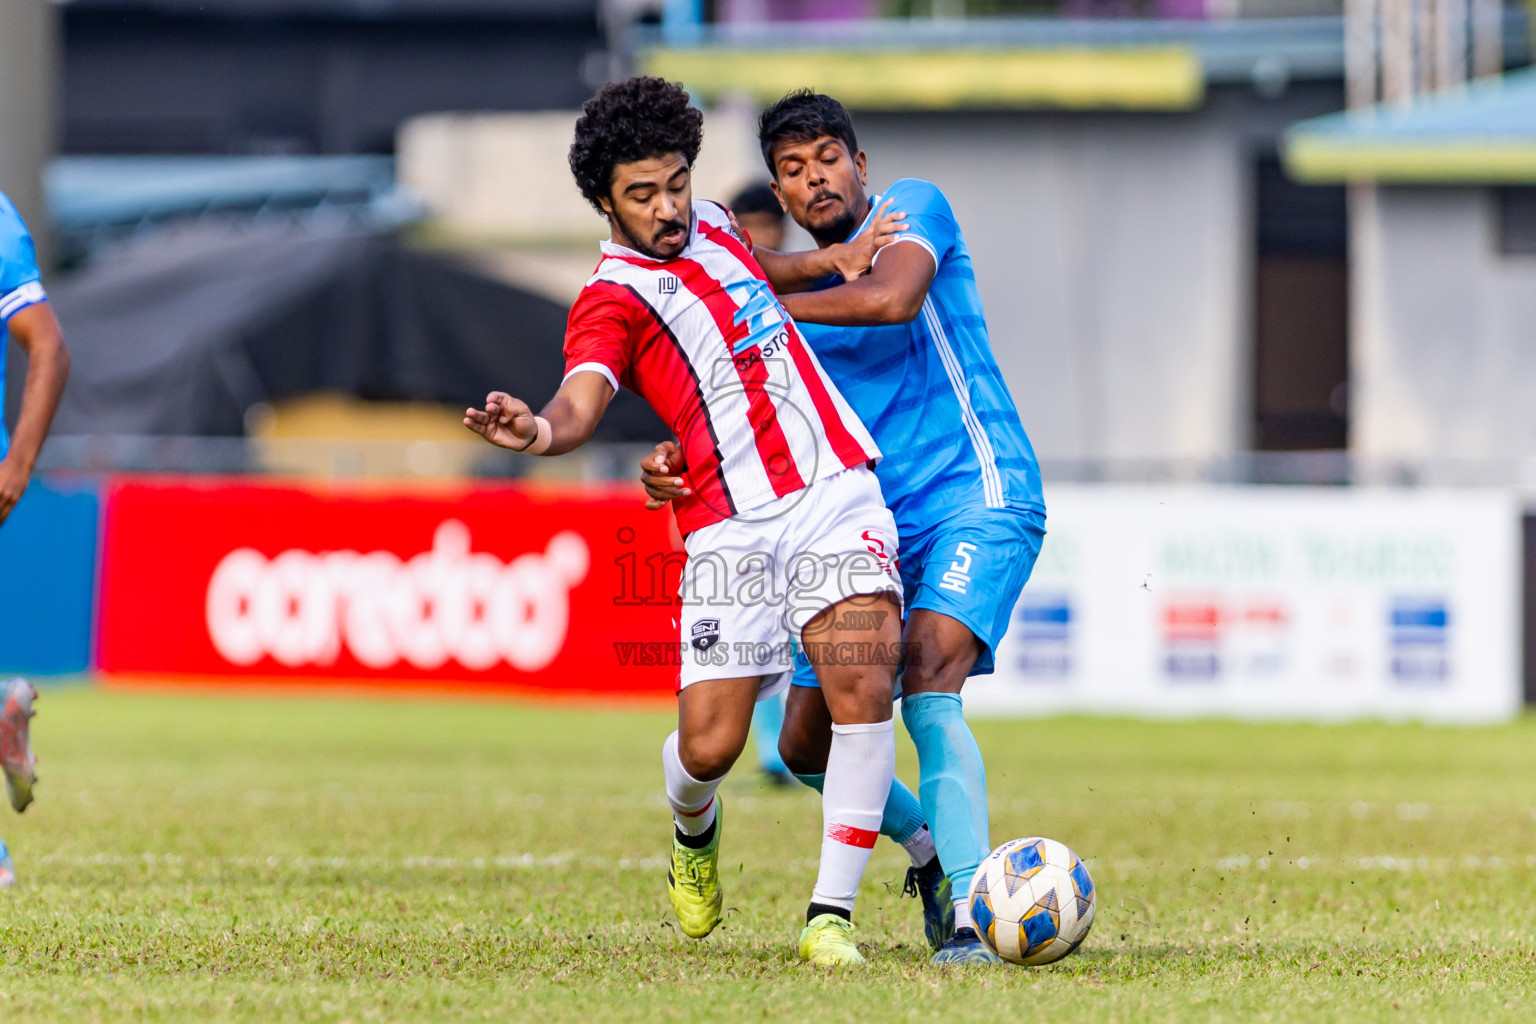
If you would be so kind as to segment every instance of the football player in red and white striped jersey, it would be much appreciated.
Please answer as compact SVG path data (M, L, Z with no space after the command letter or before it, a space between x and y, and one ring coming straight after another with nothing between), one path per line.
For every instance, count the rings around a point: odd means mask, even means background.
M720 922L723 904L717 867L721 824L717 787L744 748L755 700L779 693L788 682L784 654L795 641L812 655L834 725L823 798L824 826L820 867L800 944L800 956L822 965L861 962L850 924L855 893L875 839L894 770L892 699L901 619L900 590L891 570L898 546L895 526L870 467L881 455L873 440L819 365L722 206L691 198L691 171L702 140L702 117L679 86L651 77L606 85L584 108L569 159L580 190L611 225L597 268L571 310L565 345L567 374L557 394L538 414L503 391L489 394L484 408L467 410L464 424L499 446L536 455L568 453L588 440L620 385L641 394L673 429L686 459L688 488L675 507L688 556L681 583L679 727L663 745L663 766L675 829L668 890L685 934L703 938Z

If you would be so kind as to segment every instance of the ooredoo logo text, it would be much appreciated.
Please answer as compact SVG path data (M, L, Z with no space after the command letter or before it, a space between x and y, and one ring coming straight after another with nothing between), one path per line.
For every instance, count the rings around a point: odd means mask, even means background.
M544 550L519 555L506 564L493 554L471 551L470 531L462 522L447 519L436 528L431 549L404 560L392 552L288 550L272 558L246 547L225 555L209 581L206 602L207 627L215 649L232 664L254 665L267 655L286 667L333 665L344 647L366 668L387 669L403 661L420 670L435 670L451 660L472 671L487 670L504 661L519 671L534 672L549 666L565 643L570 617L570 590L586 578L590 551L582 536L567 530L552 537Z

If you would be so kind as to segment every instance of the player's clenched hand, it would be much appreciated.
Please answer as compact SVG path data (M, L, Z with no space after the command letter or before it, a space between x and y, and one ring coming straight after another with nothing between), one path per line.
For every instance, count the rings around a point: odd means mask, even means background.
M667 441L656 445L653 453L641 460L641 479L648 496L645 508L653 510L662 508L668 501L691 494L691 490L686 485L686 480L680 475L685 469L681 451L674 442Z
M21 467L8 460L0 460L0 524L3 524L27 488L30 475Z
M906 216L904 212L890 210L893 200L887 200L879 209L870 227L849 242L829 247L829 253L838 272L847 281L852 281L867 273L879 249L897 239L909 226L904 223Z
M537 424L533 413L525 403L502 392L492 392L487 395L484 410L466 409L464 425L495 445L517 451L527 449L537 439Z

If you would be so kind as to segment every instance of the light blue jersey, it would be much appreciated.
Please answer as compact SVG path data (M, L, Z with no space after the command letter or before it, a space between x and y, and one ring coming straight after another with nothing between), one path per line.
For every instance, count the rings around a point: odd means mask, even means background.
M933 183L905 178L874 199L862 232L887 200L906 216L907 230L895 244L921 245L934 257L936 272L918 316L911 323L882 327L833 327L797 322L823 367L885 453L875 472L899 529L901 574L907 613L923 609L953 618L968 628L981 644L971 675L993 672L996 650L1042 546L1045 510L1037 461L991 350L969 252L947 199ZM983 762L956 693L916 692L903 695L901 716L919 754L919 802L903 784L891 785L880 830L899 841L913 818L929 822L938 858L953 894L968 894L974 871L991 849ZM937 962L976 960L984 951L969 922L969 903L955 906L955 934L935 957ZM805 688L820 685L810 661L802 654L797 657L791 683Z
M874 199L863 232L883 204L906 214L907 230L894 245L921 245L932 255L937 269L918 316L911 323L882 327L840 328L798 323L822 365L885 453L875 472L899 529L901 575L907 613L925 610L958 620L981 644L969 674L989 674L1019 595L1030 576L1044 539L1045 510L1037 461L991 350L969 252L947 199L933 183L905 178ZM919 800L903 785L891 785L880 829L897 840L911 818L927 821L951 894L967 894L976 869L991 848L982 755L965 723L960 694L928 691L903 694L901 716L919 754ZM986 953L970 924L968 904L955 904L954 935L935 956L935 962L972 962ZM803 653L796 660L791 683L806 688L820 685L814 669Z
M919 315L910 323L879 327L838 327L796 322L826 371L885 453L875 472L898 526L905 608L937 611L964 624L983 644L971 674L992 673L995 651L1039 553L1044 536L1045 509L1037 460L993 356L969 253L947 199L935 185L918 179L903 179L872 199L872 211L854 235L866 229L884 203L905 214L908 227L897 244L919 244L935 258L936 271ZM792 681L798 686L818 685L808 662L800 658Z
M920 314L910 323L881 327L836 327L799 322L798 326L824 367L875 438L885 456L875 470L903 541L973 507L1045 512L1037 460L991 350L970 254L946 196L930 181L899 179L885 194L873 196L871 212L855 234L864 231L887 199L892 210L905 212L908 229L897 244L921 244L935 258L936 272Z
M0 401L5 392L7 326L12 315L29 306L48 300L41 285L33 241L14 206L4 194L0 192ZM0 416L0 459L8 452L9 438L4 426L4 419Z

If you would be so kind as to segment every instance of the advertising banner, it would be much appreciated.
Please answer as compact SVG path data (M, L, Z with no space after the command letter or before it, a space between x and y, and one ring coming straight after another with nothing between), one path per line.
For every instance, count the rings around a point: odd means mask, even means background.
M0 673L35 674L78 674L90 667L96 565L99 501L94 481L34 480L5 523L0 526Z
M109 489L103 556L98 666L107 673L225 679L242 677L416 682L569 694L669 695L674 691L680 654L673 605L680 563L667 513L646 512L636 486L603 489L474 488L440 496L319 491L225 481L120 481Z
M1015 609L1009 632L997 653L997 674L970 680L964 693L968 708L982 713L1033 714L1082 711L1161 716L1209 715L1327 721L1361 717L1408 718L1445 722L1493 722L1513 717L1521 707L1519 509L1512 495L1491 492L1307 488L1055 486L1048 489L1048 535L1034 575Z

